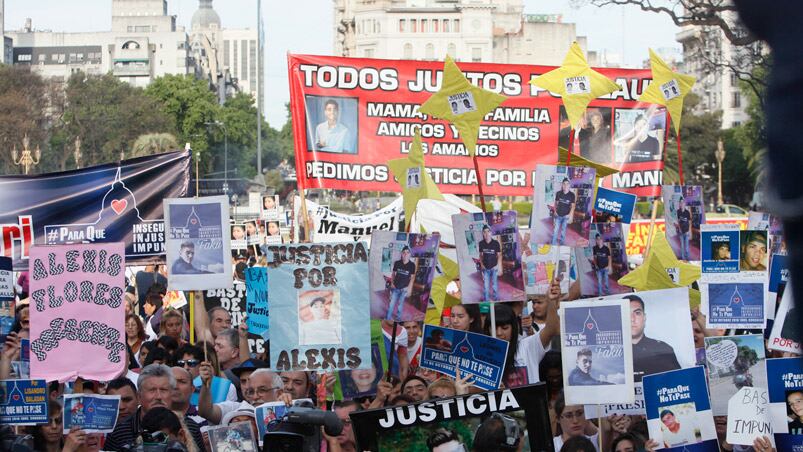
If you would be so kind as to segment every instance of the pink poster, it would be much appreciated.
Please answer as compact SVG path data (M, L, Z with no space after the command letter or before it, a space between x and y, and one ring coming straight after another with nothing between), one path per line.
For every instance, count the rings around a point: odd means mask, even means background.
M74 380L79 376L85 379L107 381L123 374L126 363L126 352L124 326L125 309L124 302L124 243L119 243L32 246L30 258L30 302L31 378L64 381Z

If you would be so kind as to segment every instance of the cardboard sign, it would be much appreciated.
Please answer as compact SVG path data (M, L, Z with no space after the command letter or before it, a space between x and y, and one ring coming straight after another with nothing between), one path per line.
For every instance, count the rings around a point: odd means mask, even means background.
M429 301L431 288L436 266L440 239L440 234L425 234L384 231L376 231L372 236L369 266L371 309L371 317L402 322L407 321L423 321Z
M246 302L246 309L248 329L249 333L261 336L266 341L269 337L269 321L268 290L267 269L264 267L250 267L245 270Z
M705 212L701 186L687 186L665 185L662 189L662 194L666 227L665 234L678 259L688 261L701 259L700 231L701 225L705 223Z
M775 445L772 423L770 421L767 390L761 387L743 387L728 400L727 442L736 445L752 445L756 438L764 436L769 437L771 444Z
M272 283L269 298L271 313L269 320L271 333L271 368L276 371L295 371L355 369L371 367L370 350L369 294L367 277L368 271L368 249L363 242L327 244L267 245L268 279Z
M496 212L460 214L452 216L452 221L457 251L461 288L462 300L464 304L478 303L486 301L523 301L526 297L521 260L522 246L519 235L516 211L494 211Z
M202 290L232 287L232 278L229 218L229 201L227 196L208 197L164 200L165 224L165 247L167 255L168 275L168 288L172 290Z
M633 363L631 343L629 339L630 311L628 301L622 299L601 301L577 301L561 305L560 310L564 389L567 404L600 403L632 403L634 398Z
M553 279L559 280L562 293L567 293L570 281L569 272L572 252L571 247L546 245L534 246L529 242L525 245L525 253L522 261L525 278L525 290L528 295L546 295Z
M615 294L631 292L632 288L618 284L618 280L629 273L629 269L627 257L625 250L625 240L623 236L623 225L619 223L593 223L591 227L590 234L591 240L588 246L575 248L576 259L575 259L582 295L587 296L604 296Z
M73 426L78 427L88 433L98 432L103 433L109 433L113 431L117 421L120 399L120 395L96 395L74 394L64 394L63 423L63 434L68 434Z
M595 178L596 172L594 168L547 165L538 165L536 169L533 207L531 221L530 243L535 245L546 244L572 246L584 246L588 244L594 199Z
M706 351L706 357L711 397L712 411L715 416L726 415L728 408L727 401L743 387L767 387L767 375L764 363L765 359L764 341L762 335L740 335L736 336L705 337Z
M473 378L473 385L481 389L488 390L498 389L504 369L509 342L480 334L429 325L424 325L424 341L420 361L420 366L455 378L458 370L462 379L471 374Z
M672 371L647 376L643 378L648 429L651 438L655 440L663 447L687 446L717 439L716 430L710 405L706 382L704 366L698 366L690 368Z
M413 404L354 412L350 414L357 443L357 450L386 451L427 450L427 438L441 428L448 430L455 437L454 450L473 450L475 434L489 416L497 412L496 418L510 428L513 449L523 441L529 440L529 450L553 450L551 429L549 423L546 388L544 383L539 384L475 394L429 400Z
M373 231L380 230L394 231L400 229L403 216L403 200L399 197L389 205L374 212L363 215L354 215L338 213L325 206L320 205L310 200L306 200L307 216L307 226L303 224L303 217L300 198L296 197L294 203L294 235L296 243L300 241L300 230L305 228L310 231L309 240L318 243L334 243L348 241L370 241L370 237Z
M108 381L124 373L126 351L124 322L125 308L123 300L124 282L124 243L88 244L32 247L30 262L30 278L31 306L30 310L31 374L34 379L56 380L63 382L80 376L89 380Z
M594 218L594 222L600 223L609 222L628 224L632 221L632 216L635 208L636 196L631 194L617 191L602 187L598 187L593 210Z
M237 328L242 321L247 312L247 292L245 284L235 282L231 288L225 289L215 289L204 291L204 307L207 311L215 307L222 307L230 314L232 321L232 327ZM264 340L261 336L249 332L248 338L249 346L249 350L253 353L261 353L265 351Z
M48 415L48 404L49 398L47 381L43 380L0 380L0 424L9 425L26 425L45 424L49 422Z
M786 433L803 436L803 384L803 362L798 358L776 358L766 360L768 382L769 414L774 433Z

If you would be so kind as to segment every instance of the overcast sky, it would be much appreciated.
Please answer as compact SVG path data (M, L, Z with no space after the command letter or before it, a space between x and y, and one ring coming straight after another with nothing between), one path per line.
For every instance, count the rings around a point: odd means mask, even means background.
M265 116L271 125L278 128L284 124L286 116L284 105L288 99L286 53L331 54L333 38L332 0L263 0L263 13L266 39ZM577 34L587 36L590 49L621 55L624 47L624 66L641 67L642 61L647 58L647 48L679 47L674 38L677 29L670 20L656 14L642 12L636 7L613 7L599 8L592 6L572 8L569 0L525 0L525 13L542 14L563 14L563 22L576 22ZM26 17L32 18L34 28L73 32L82 31L103 31L111 29L111 0L5 0L5 26L8 31L21 28ZM256 28L256 0L216 0L213 4L220 17L224 28ZM178 16L178 24L189 28L190 19L198 4L198 0L168 0L168 12Z

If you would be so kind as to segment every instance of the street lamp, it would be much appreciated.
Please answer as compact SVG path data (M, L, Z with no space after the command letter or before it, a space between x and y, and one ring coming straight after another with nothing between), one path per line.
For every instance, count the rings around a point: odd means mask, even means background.
M227 136L227 130L225 126L222 122L216 120L212 122L207 122L205 123L207 126L214 125L223 129L224 133L224 181L223 188L224 194L228 194L228 165Z
M717 205L721 205L725 202L723 201L722 178L722 164L725 158L726 154L723 143L722 139L720 138L717 143L717 149L715 152L715 157L718 163L718 186L717 201Z
M73 153L76 164L76 168L80 170L81 166L80 161L82 157L81 146L81 141L80 137L76 137L75 141L74 142L74 151Z
M36 165L40 162L41 152L39 145L34 152L32 158L32 153L29 147L29 139L26 132L23 138L23 150L18 160L18 152L15 145L12 151L12 158L14 165L22 166L25 175L28 175L31 167Z

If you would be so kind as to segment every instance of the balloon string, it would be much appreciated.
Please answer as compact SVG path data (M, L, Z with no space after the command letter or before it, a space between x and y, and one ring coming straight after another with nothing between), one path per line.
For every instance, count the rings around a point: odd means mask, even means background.
M569 141L567 153L567 157L566 166L570 166L571 161L571 157L574 149L574 138L575 132L574 128L570 128L569 137Z
M479 168L477 158L475 153L472 157L477 179L477 183L479 191L481 206L483 212L487 212L481 174Z
M681 140L679 131L676 136L677 146L678 161L678 165L679 181L680 185L684 185L683 165L682 163Z

